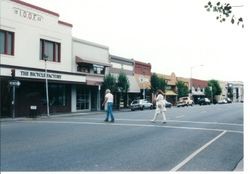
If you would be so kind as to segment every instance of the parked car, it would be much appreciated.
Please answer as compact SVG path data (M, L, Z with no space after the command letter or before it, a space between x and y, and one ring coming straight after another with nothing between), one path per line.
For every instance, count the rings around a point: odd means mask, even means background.
M227 103L226 99L221 99L223 100L220 100L216 103L221 104L226 104Z
M183 97L179 98L179 101L177 103L177 107L181 107L182 105L182 107L187 106L192 106L194 102L192 101L194 100L190 99L190 97Z
M227 103L232 103L232 100L230 98L226 98Z
M144 99L138 99L140 100L135 100L131 102L130 107L131 111L138 110L138 109L142 110L147 109L153 109L153 104L150 102Z
M211 101L207 98L201 98L198 100L198 104L201 105L210 105L211 103Z

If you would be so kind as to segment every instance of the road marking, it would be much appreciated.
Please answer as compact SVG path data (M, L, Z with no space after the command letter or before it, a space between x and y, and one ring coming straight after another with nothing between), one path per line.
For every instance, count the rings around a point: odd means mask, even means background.
M211 122L203 122L193 121L177 120L167 120L167 122L185 123L201 124L212 124L233 126L238 126L242 127L244 125L242 124L231 123L227 123ZM119 121L119 120L122 121L132 121L139 122L144 121L148 122L150 120L148 119L115 119ZM85 118L87 117L83 118L75 118L71 117L73 118L62 118L65 119L72 119L87 120L103 120L103 118ZM186 116L184 115L179 115L181 116L176 116L179 118Z
M186 115L178 115L180 116L176 116L176 118L181 118L185 116Z
M191 160L198 154L214 142L226 133L228 131L224 131L217 136L211 140L201 147L195 151L180 163L169 171L177 171Z
M115 123L93 122L77 122L67 121L69 122L63 121L18 121L21 122L37 123L41 123L58 124L74 124L91 125L100 125L117 126L122 126L139 127L156 127L161 128L178 129L194 130L209 131L216 131L218 132L225 131L233 133L238 133L243 134L243 131L226 130L222 129L212 129L208 128L190 127L172 126L159 125L155 124L135 124L119 123Z

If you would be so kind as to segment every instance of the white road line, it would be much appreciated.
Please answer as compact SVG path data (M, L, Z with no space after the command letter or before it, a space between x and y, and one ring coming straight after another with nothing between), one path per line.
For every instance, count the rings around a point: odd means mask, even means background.
M200 124L208 124L223 125L234 126L238 126L242 127L243 125L244 124L228 123L210 122L201 122L193 121L177 120L167 120L167 122L185 123ZM148 119L117 119L115 120L126 121L132 121L139 122L144 121L148 122L150 120ZM73 118L62 118L65 119L72 119L87 120L105 120L102 118L75 118L71 117ZM180 116L177 117L179 118L184 117L184 115L180 115Z
M176 116L176 118L181 118L185 116L186 115L178 115L180 116Z
M122 126L139 127L156 127L161 128L178 129L194 130L209 131L216 131L218 132L225 131L233 133L238 133L243 134L243 131L226 130L222 129L212 129L208 128L190 127L186 127L172 126L168 126L152 124L135 124L119 123L115 123L93 122L77 122L67 121L69 122L61 121L18 121L21 122L37 123L41 123L58 124L74 124L91 125L100 125L117 126Z
M198 154L210 145L215 141L225 134L228 131L224 131L217 136L211 140L201 147L195 151L180 163L176 166L169 171L177 171L191 160Z

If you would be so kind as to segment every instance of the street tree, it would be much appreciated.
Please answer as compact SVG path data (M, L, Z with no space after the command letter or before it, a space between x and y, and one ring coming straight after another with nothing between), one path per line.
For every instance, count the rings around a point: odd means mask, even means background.
M229 18L232 24L236 24L239 26L241 25L242 28L244 28L243 18L241 17L236 17L233 13L232 11L233 7L243 7L241 6L232 6L228 3L224 3L218 2L215 4L211 4L213 3L209 1L207 4L207 5L204 6L207 11L209 12L213 12L217 13L216 19L221 22L221 23L226 21Z
M188 92L188 88L186 84L184 84L186 83L182 81L178 81L176 84L178 91L177 90L178 96L178 98L187 96L189 91Z
M124 72L120 72L118 78L117 85L118 93L120 94L119 99L118 107L120 108L120 102L122 98L124 102L125 101L124 103L126 104L126 100L124 100L124 95L127 96L127 94L129 87L130 86L129 81L125 73Z
M210 99L211 101L212 97L212 92L210 88L208 87L205 88L205 92L204 92L206 97Z
M152 93L156 93L157 90L159 85L159 78L156 73L153 73L150 80L151 86L151 91Z
M209 88L212 87L210 90L212 89L212 99L214 99L216 95L220 95L222 93L222 89L221 88L218 81L216 80L209 80L208 82L208 86Z
M117 91L116 79L113 75L109 73L109 74L104 77L104 81L102 85L102 91L105 91L106 89L110 89L112 93L113 92Z
M151 84L151 89L152 93L157 93L155 92L159 89L163 91L164 93L167 86L167 84L164 78L158 77L156 73L153 73L150 80Z

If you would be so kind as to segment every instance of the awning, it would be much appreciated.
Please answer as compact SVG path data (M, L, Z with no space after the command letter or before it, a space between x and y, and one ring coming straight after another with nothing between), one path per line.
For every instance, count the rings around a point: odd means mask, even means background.
M140 93L140 89L136 80L134 76L128 76L130 75L127 76L130 84L129 91L127 92L132 93Z
M137 82L134 76L128 75L126 75L129 81L129 88L128 93L140 93L140 87L139 87ZM112 73L113 76L117 78L118 78L119 74L115 74L114 72L114 74Z
M176 96L177 95L174 91L170 90L167 90L165 93L166 96Z
M77 56L75 56L75 60L77 64L86 63L91 64L100 65L108 67L112 66L111 65L110 63L97 62L95 61L87 60L83 58L81 58Z

